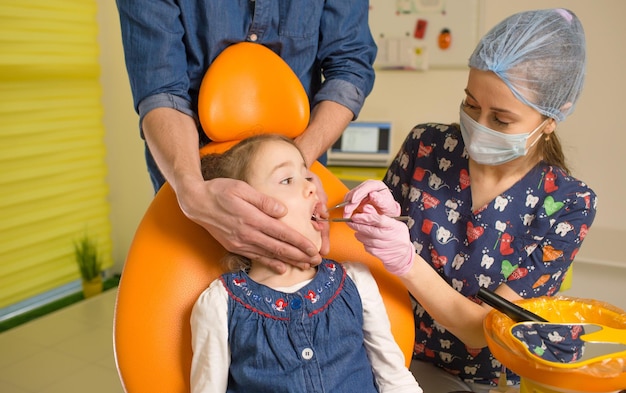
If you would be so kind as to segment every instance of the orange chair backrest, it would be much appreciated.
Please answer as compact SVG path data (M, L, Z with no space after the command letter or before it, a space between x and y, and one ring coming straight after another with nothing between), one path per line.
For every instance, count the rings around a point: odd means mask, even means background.
M203 228L186 218L180 209L172 188L166 183L152 201L137 230L129 251L118 289L114 321L114 351L119 374L125 390L130 393L155 392L181 393L190 391L189 380L192 355L190 321L191 310L198 296L224 270L218 260L227 252ZM241 43L227 48L212 65L203 80L199 105L203 127L215 141L203 148L201 154L211 151L223 151L245 137L262 132L279 132L294 137L305 129L309 119L308 99L300 83L288 66L270 50L257 44ZM413 317L408 294L399 280L385 271L377 260L366 252L345 223L332 223L331 228L331 252L327 257L340 261L359 261L367 264L376 278L391 320L393 333L409 364L414 338ZM321 179L331 205L341 202L348 188L320 163L315 163L312 169ZM218 130L229 130L237 135L235 140L230 140ZM220 94L226 88L228 94ZM213 111L213 105L221 110ZM239 94L229 94L237 90Z

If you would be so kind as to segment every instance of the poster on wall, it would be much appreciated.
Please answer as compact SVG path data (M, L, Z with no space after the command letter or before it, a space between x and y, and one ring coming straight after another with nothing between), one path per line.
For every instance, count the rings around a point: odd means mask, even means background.
M375 65L378 69L425 70L432 68L465 68L469 57L478 40L478 30L481 5L479 0L370 0L370 12L369 17L370 27L379 49Z

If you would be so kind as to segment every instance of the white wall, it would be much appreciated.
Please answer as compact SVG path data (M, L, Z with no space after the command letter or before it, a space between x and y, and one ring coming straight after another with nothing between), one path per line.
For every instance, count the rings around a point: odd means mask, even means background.
M626 279L626 263L619 247L626 235L626 214L620 203L626 192L624 169L626 165L624 121L626 88L626 44L626 23L622 20L626 10L626 2L619 0L529 0L523 1L481 0L482 10L481 35L506 16L525 9L565 7L575 12L582 21L586 31L588 48L588 69L585 87L575 113L558 127L574 174L588 183L599 195L598 215L586 242L577 258L573 288L569 294L606 300L625 308L626 297L620 283ZM137 131L137 117L133 110L122 53L117 12L113 1L98 0L100 15L105 116L111 196L114 256L117 272L121 269L135 229L152 197L152 193L143 158L143 147ZM458 121L458 108L466 82L467 70L432 70L425 72L410 72L392 71L378 72L375 86L360 116L360 120L392 120L395 132L393 148L397 149L414 124L428 121L449 122Z

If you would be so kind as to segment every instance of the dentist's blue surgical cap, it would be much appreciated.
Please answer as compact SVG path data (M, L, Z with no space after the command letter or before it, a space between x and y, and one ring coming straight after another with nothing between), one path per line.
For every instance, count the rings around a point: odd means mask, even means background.
M526 104L534 108L544 115L561 121L572 112L582 89L585 73L586 61L585 38L582 24L573 12L563 9L548 9L522 12L508 17L488 32L481 40L469 60L470 67L495 73L506 83L516 97Z

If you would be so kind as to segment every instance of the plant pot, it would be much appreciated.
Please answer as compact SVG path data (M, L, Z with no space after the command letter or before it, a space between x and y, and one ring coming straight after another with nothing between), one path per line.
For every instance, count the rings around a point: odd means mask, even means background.
M83 293L85 298L89 298L96 295L101 293L103 289L103 283L102 278L99 276L89 281L83 280L82 285Z

